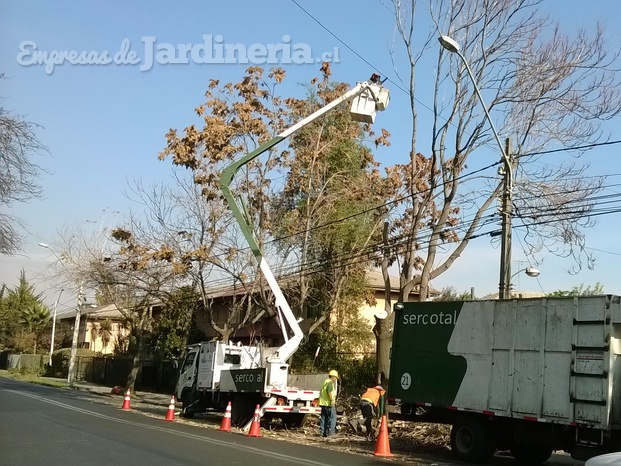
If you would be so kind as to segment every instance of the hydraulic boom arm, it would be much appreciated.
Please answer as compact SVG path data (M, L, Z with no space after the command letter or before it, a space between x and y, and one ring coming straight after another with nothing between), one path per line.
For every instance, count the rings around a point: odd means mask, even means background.
M243 213L243 209L239 206L230 190L230 186L238 170L251 161L256 158L319 117L327 113L340 104L351 99L366 99L366 109L362 110L362 121L372 122L375 115L375 110L382 110L388 105L388 91L376 82L380 79L374 75L371 83L365 82L360 83L343 95L310 115L223 169L220 180L220 186L225 199L253 253L259 264L260 269L275 297L275 303L279 316L285 342L271 358L286 362L300 345L303 335L294 315L262 253L253 234L253 228ZM293 334L290 338L283 324L283 318ZM365 101L361 101L364 108ZM372 108L369 109L369 100Z

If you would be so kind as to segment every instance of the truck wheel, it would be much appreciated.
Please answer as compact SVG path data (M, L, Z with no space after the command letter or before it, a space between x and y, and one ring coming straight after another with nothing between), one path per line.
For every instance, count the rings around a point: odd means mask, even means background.
M515 460L522 464L542 464L550 458L552 453L552 448L541 445L527 445L514 443L511 447L510 451Z
M231 422L233 426L238 427L242 427L250 421L254 415L254 411L255 407L249 399L244 397L237 397L232 400L231 407Z
M485 423L477 419L472 418L470 419L466 418L459 421L453 425L451 432L451 448L454 454L461 460L474 463L481 463L490 459L493 455L495 451L495 443L491 434Z
M181 413L184 418L194 418L194 413L189 407L193 402L193 396L191 390L185 390L182 394L181 399L182 405L182 409Z
M296 413L292 414L283 415L282 418L283 425L287 428L299 428L303 427L306 421L306 415L301 413Z

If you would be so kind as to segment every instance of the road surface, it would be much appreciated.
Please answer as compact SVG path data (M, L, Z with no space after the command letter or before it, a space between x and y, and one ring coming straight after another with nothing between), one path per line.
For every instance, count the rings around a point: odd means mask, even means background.
M396 455L392 458L381 458L368 454L353 454L332 449L328 444L313 446L264 438L247 437L238 433L228 433L202 427L145 416L135 411L124 411L117 407L96 402L79 391L57 389L0 378L0 465L34 465L43 464L47 466L75 464L90 465L130 464L135 465L251 465L255 466L306 465L318 466L341 465L345 466L354 465L410 464L446 466L460 464L444 456L440 457L425 455ZM546 464L553 466L575 466L584 464L565 455L554 455ZM496 466L517 465L511 458L496 457L488 464Z

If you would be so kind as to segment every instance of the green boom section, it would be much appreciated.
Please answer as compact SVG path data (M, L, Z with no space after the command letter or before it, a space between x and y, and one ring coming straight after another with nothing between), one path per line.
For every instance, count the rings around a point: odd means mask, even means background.
M395 320L388 395L407 403L428 403L441 406L452 406L467 369L467 361L462 357L449 354L448 345L464 302L412 302L408 303L397 303L394 307L394 316Z
M253 235L253 230L252 223L245 216L230 190L230 186L236 173L240 168L279 143L284 140L287 136L278 135L236 161L232 163L223 170L220 180L220 187L224 197L252 251L258 262L261 263L262 257L262 253Z

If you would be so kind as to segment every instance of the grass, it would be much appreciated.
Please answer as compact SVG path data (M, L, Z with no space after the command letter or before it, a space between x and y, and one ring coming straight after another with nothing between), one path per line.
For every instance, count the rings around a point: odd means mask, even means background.
M0 370L0 377L4 377L22 381L29 383L33 383L46 386L57 388L64 388L68 386L66 379L62 378L45 377L39 376L35 374L29 373L23 373L23 374L18 371L13 370L9 371L5 370Z

